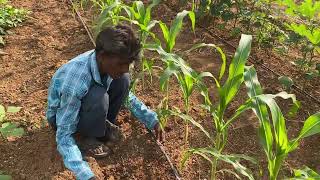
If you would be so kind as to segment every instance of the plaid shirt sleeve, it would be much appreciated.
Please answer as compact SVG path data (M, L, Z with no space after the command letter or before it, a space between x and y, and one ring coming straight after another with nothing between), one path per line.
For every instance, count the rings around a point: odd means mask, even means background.
M72 134L76 132L77 126L79 119L78 113L81 105L81 102L75 95L66 93L61 95L61 107L57 111L56 116L57 132L56 136L57 146L58 150L62 156L65 166L73 172L75 173L77 179L82 180L87 180L94 176L94 175L89 166L87 162L83 161L81 153L72 135Z
M153 111L151 110L144 104L130 91L129 94L127 101L125 104L126 106L137 119L145 125L148 129L152 130L154 127L158 122L157 114Z

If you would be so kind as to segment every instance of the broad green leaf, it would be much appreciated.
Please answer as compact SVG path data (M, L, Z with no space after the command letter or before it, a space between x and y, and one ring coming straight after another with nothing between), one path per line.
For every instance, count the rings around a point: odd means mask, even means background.
M8 175L0 175L0 180L12 180L13 179L12 176Z
M178 68L173 62L170 62L168 65L168 66L160 77L160 87L163 92L165 90L170 77L172 76L170 75L176 74L178 71L179 66Z
M242 113L252 108L253 104L252 106L252 101L248 100L250 101L248 101L244 104L239 107L235 112L233 116L231 116L231 118L223 125L222 129L227 129L231 123L235 121Z
M22 128L18 128L18 126L16 124L8 122L9 123L4 123L0 129L0 134L1 132L2 136L6 138L9 137L13 136L14 137L21 137L24 133L24 129Z
M145 15L145 9L144 5L142 1L134 1L133 6L133 8L136 10L135 13L136 11L135 16L136 20L140 21L139 22L139 23L144 24L143 20Z
M298 137L290 142L290 147L288 148L288 152L290 152L294 150L298 145L299 141L303 138L311 136L315 134L316 134L320 133L320 112L317 113L309 117L304 123L304 125Z
M290 90L290 89L293 85L294 84L292 79L290 77L286 76L280 76L278 79L281 84L287 89L285 90Z
M147 7L144 19L144 25L150 24L149 23L151 19L151 12L152 8L159 4L161 0L153 0L151 4Z
M245 64L247 62L251 49L252 36L250 35L246 35L242 34L240 42L239 45L237 49L234 57L230 65L228 78L226 82L221 89L221 92L220 107L223 112L226 107L228 103L229 104L238 91L240 86L243 81L243 76Z
M21 107L12 106L8 106L7 108L7 112L10 113L16 113L20 111L21 109Z
M110 13L114 11L113 10L117 7L121 6L121 3L117 1L114 2L114 3L103 10L95 21L94 24L95 34L98 35L98 34L104 27L109 25L113 25L112 21L108 20L113 17L110 17ZM111 24L106 24L106 22L108 22Z
M251 162L252 163L256 164L256 162L253 158L243 155L232 154L230 155L225 155L220 153L216 150L212 148L205 148L207 149L201 148L203 149L198 149L199 152L204 154L206 153L211 155L227 163L229 163L241 174L247 177L248 179L253 180L254 180L254 178L252 172L247 168L243 166L240 162L241 159L244 159Z
M190 155L196 154L202 157L212 164L213 163L212 159L205 154L201 152L201 148L192 149L194 148L190 149L189 149L183 153L183 155L180 165L182 168L185 167L186 161L192 156Z
M226 66L226 56L222 49L214 44L199 43L199 44L194 45L192 48L187 51L186 52L188 53L196 49L204 47L208 47L215 48L220 54L222 60L222 64L220 70L220 72L219 79L220 81L223 76L225 72Z
M191 21L192 25L192 30L195 31L195 23L196 19L195 21L196 17L195 19L195 13L192 11L189 12L189 17Z
M260 84L258 80L257 74L253 66L247 67L249 66L245 67L244 78L248 93L249 98L254 98L253 101L253 107L252 109L257 116L260 121L259 134L260 141L262 145L268 156L272 155L271 154L273 141L273 137L270 124L269 121L269 116L267 108L265 104L257 99L255 97L262 94L262 89Z
M285 120L280 108L277 104L272 95L263 95L265 94L255 97L258 99L262 102L268 106L272 116L273 128L275 133L274 134L276 145L276 150L277 154L282 154L285 152L286 152L288 145L288 140L285 122Z
M187 11L185 10L179 13L178 13L171 26L170 30L169 41L167 41L167 48L168 52L172 52L172 50L175 45L176 38L179 33L180 32L182 28L182 24L184 17L190 13L190 11Z
M304 167L303 169L295 169L294 172L294 178L292 178L292 180L295 179L295 180L300 179L313 180L320 179L320 175L319 174L308 167Z
M5 107L0 104L0 121L1 123L4 119L6 115Z
M170 32L166 24L160 21L159 23L160 27L162 30L163 36L166 42L169 42L170 36Z
M201 124L197 122L190 116L179 112L173 111L171 111L171 114L175 116L177 116L186 121L190 122L195 126L201 130L210 140L211 141L213 141L213 139L210 135L204 128Z

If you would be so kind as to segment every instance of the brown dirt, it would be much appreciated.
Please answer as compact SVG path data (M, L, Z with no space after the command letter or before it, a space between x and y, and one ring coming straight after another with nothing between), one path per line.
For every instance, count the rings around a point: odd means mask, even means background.
M0 62L0 90L0 104L23 106L23 111L11 118L19 123L28 130L28 134L14 142L8 142L0 138L0 170L6 171L16 179L74 179L72 173L64 168L60 155L56 151L54 135L48 128L41 125L44 120L48 83L55 70L64 63L76 55L92 48L85 31L81 25L72 15L70 8L65 1L59 0L38 1L34 0L24 1L13 0L13 4L32 10L31 18L21 27L14 29L14 33L6 38L8 42L4 50L8 55L1 57ZM146 130L125 111L122 111L119 116L119 123L125 136L124 140L114 147L114 154L103 160L88 159L93 171L102 179L174 179L166 160ZM258 142L256 132L258 124L252 113L248 112L238 120L230 131L229 142L226 148L225 153L242 153L256 158L261 164L265 164L264 154ZM290 155L280 176L289 175L290 169L306 165L312 168L320 168L320 158L318 149L320 145L320 138L318 134L303 141L299 149ZM183 150L185 149L183 140L184 130L184 123L178 119L171 119L169 123L166 136L165 148L176 166L179 166ZM233 56L234 50L208 34L202 29L197 29L196 38L190 30L186 28L178 39L177 48L180 52L191 47L193 43L200 42L214 43L222 47L227 52L229 59ZM320 105L302 95L297 93L297 97L302 103L302 108L299 112L298 116L286 122L290 137L294 137L302 126L302 121L311 114L320 110ZM209 71L216 74L221 61L207 49L186 56L191 66L199 71ZM202 159L192 158L181 171L183 179L207 179L209 174L209 164ZM157 107L162 95L158 90L158 80L159 72L155 71L153 84L142 89L141 85L138 86L137 95L147 104L153 108ZM275 93L282 90L275 76L256 65L260 81L267 93ZM213 128L208 115L198 105L201 101L200 96L196 94L192 98L191 104L193 117L212 132ZM295 75L296 71L287 62L263 55L254 47L253 52L259 55L259 59L268 59L268 64L277 71ZM198 129L191 127L190 142L187 147L202 147L208 144L204 136ZM183 109L183 103L179 87L172 82L170 100L170 105ZM244 86L230 106L226 115L230 116L234 111L245 99L246 94ZM174 13L164 5L160 5L155 11L157 16L161 15L161 19L170 20ZM313 80L304 87L315 96L319 96L319 80ZM288 111L287 101L278 102L283 110ZM257 175L259 172L259 168L245 162ZM232 179L232 177L219 175L219 179ZM218 34L222 36L226 33L215 30ZM230 40L236 45L239 39ZM229 168L228 165L223 164L219 167Z

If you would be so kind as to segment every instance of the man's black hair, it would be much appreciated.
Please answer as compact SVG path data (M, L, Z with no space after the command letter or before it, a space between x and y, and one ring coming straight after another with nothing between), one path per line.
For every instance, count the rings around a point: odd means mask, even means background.
M96 39L96 47L95 49L97 53L103 53L108 56L117 56L123 58L132 62L140 59L141 44L139 40L136 36L134 32L131 27L124 25L118 25L116 26L108 27L101 31L98 35Z

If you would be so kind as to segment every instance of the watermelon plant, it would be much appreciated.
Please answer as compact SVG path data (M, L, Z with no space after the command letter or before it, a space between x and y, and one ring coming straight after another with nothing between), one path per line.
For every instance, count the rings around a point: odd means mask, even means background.
M6 109L4 106L0 105L0 132L3 138L15 137L19 137L23 135L24 134L24 130L23 128L19 128L17 124L16 123L8 122L6 118L7 114L11 114L19 112L21 109L20 107L10 106L9 105Z

